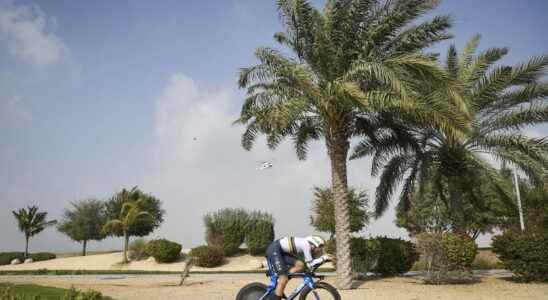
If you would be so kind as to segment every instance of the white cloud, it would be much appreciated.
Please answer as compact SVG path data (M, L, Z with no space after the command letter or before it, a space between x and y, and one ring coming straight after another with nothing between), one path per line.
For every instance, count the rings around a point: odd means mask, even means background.
M166 221L157 235L180 241L187 247L203 242L202 216L207 212L224 207L243 207L271 212L277 220L276 229L278 235L303 235L313 231L309 224L309 212L313 185L328 185L330 181L329 163L322 143L315 143L311 147L307 161L298 161L290 143L285 143L273 152L267 149L263 140L258 140L252 152L244 151L239 143L243 128L230 125L236 118L233 108L239 104L231 90L208 90L183 74L175 74L168 82L162 94L156 101L156 111L154 155L154 169L142 181L141 187L162 199L167 212ZM376 181L369 178L370 164L367 159L349 164L350 182L361 188L365 188L372 194ZM393 226L393 210L388 215L371 226L370 230L376 234L401 235L402 231ZM256 171L257 161L270 160L275 166L266 171Z
M22 5L10 0L0 0L0 46L11 55L27 63L37 66L46 66L56 64L65 58L68 54L68 49L65 45L62 40L49 30L52 26L52 21L48 20L43 12L36 5Z
M0 98L0 130L9 127L14 124L20 124L23 122L29 121L31 117L24 104L21 98L17 97L13 97L8 99L4 99Z

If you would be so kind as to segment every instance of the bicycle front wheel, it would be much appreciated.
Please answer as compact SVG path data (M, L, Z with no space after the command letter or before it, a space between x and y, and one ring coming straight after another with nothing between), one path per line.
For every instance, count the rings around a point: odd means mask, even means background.
M306 288L302 291L299 299L302 300L341 300L341 297L339 293L336 288L325 282L317 282L314 289Z
M262 298L265 294L267 291L267 286L261 283L255 282L254 282L245 286L241 289L236 297L236 300L258 300ZM267 300L269 299L268 295L267 297L266 297L262 299Z

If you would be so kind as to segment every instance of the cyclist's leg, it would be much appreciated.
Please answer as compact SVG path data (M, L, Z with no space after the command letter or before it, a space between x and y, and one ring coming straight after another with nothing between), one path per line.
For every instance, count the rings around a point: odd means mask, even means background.
M288 255L284 257L284 259L287 265L292 267L289 270L290 273L296 273L304 271L305 266L304 263L300 260L292 256L291 256Z
M284 295L284 291L288 281L289 281L288 274L289 268L284 258L284 254L278 241L274 241L269 247L267 251L267 256L271 263L274 271L278 276L278 283L275 290L275 295L279 300Z

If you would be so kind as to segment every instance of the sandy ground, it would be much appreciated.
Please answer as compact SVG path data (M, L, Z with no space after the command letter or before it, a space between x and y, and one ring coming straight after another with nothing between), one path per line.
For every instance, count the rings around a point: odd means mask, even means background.
M122 257L122 253L108 253L106 254L99 254L95 255L59 258L51 260L17 265L10 265L0 266L0 271L25 270L37 270L41 269L56 270L118 270L125 271L164 271L179 272L183 270L185 265L183 260L175 263L165 264L156 263L153 259L132 262L129 264L121 265ZM241 255L225 259L225 263L219 267L213 268L205 268L193 267L191 271L209 272L232 271L254 271L263 269L265 262L263 258L246 255ZM325 267L332 267L326 263Z
M56 277L46 276L0 276L0 281L16 283L30 283L60 287L68 287L73 286L79 289L96 289L107 295L119 300L191 299L218 300L233 299L241 287L250 282L257 281L266 283L265 275L253 274L225 274L221 275L192 275L185 286L177 287L178 277L173 275L151 276L60 276ZM377 299L384 300L392 299L405 300L432 300L436 299L459 300L464 299L469 300L490 299L494 300L519 299L548 299L548 284L519 284L508 280L506 272L482 277L479 283L464 285L445 285L435 286L422 284L418 277L403 277L373 280L360 283L357 289L349 291L341 291L342 299L349 300ZM299 281L295 279L290 282L290 287L294 287ZM330 277L327 281L333 283L335 279Z

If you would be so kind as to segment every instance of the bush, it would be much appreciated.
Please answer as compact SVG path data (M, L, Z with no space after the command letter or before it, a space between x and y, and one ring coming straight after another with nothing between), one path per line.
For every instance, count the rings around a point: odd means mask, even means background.
M162 263L168 263L175 262L180 256L182 248L180 244L164 239L159 239L157 240L153 240L147 243L145 247L145 252L150 256L154 257L157 262Z
M418 260L419 256L414 244L409 241L407 241L400 239L395 239L384 237L380 237L375 240L379 242L380 252L378 260L373 272L386 276L400 275L409 271L412 267L414 263Z
M193 258L194 262L197 266L202 267L210 268L220 266L224 260L223 251L220 247L216 246L207 246L205 245L194 248L189 252L189 256Z
M449 233L437 234L425 234L417 235L418 248L425 261L426 269L426 282L435 284L449 282L449 283L464 282L471 280L472 278L471 268L478 250L474 240L467 236Z
M135 261L146 259L150 256L147 254L145 249L147 244L146 240L142 239L137 239L130 243L129 248L129 256L130 260Z
M34 253L29 255L35 262L40 261L42 261L54 259L56 258L56 255L52 253L45 252L41 252L39 253Z
M79 291L73 288L70 288L65 294L62 299L63 300L103 300L112 299L108 297L104 297L101 292L95 290L91 290L91 289L84 292Z
M354 272L362 273L366 273L372 271L376 266L378 262L381 252L381 247L380 242L375 239L353 238L351 240L351 246L352 268Z
M0 265L9 265L13 259L17 259L16 258L22 261L24 261L24 258L25 256L23 252L4 252L0 253Z
M0 265L9 265L13 259L19 259L22 263L25 259L25 257L24 252L1 252L0 255ZM35 261L43 261L52 259L56 259L56 255L52 253L42 252L39 253L29 254L29 258L31 258Z
M275 235L274 230L274 220L272 215L265 213L257 212L253 212L250 216L248 224L248 228L246 231L245 242L248 248L249 254L254 255L264 255L267 248L274 239Z
M351 253L352 263L352 271L359 273L364 273L372 271L376 267L378 260L380 256L381 248L380 242L375 239L356 238L352 238L350 242ZM327 241L325 247L325 252L336 256L336 244L334 239ZM355 276L359 276L359 274L355 274Z
M230 256L237 253L241 244L244 242L249 220L249 214L243 209L239 209L225 208L213 213L208 214L204 217L204 221L206 229L206 240L208 245L221 247L225 256Z
M548 281L548 232L520 232L508 231L503 234L494 238L492 243L493 249L506 268L510 270L521 280L526 282L533 281Z

